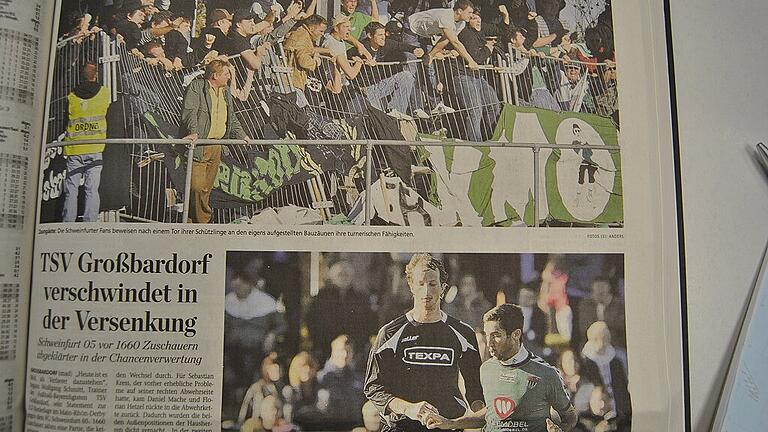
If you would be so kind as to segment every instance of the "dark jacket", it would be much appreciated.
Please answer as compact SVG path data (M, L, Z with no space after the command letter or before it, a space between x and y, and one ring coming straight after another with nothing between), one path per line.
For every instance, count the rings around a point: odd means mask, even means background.
M197 79L192 81L186 91L184 98L180 126L180 136L186 136L190 134L197 133L200 139L206 139L211 128L211 112L210 85L206 79ZM228 87L224 87L224 96L227 106L227 123L224 138L235 139L244 139L246 134L235 114L235 109L232 96ZM196 159L202 156L202 147L196 147L194 155Z
M632 409L630 395L628 391L628 385L627 372L621 362L618 358L614 358L609 364L612 382L613 396L615 404L616 414L616 420L619 431L630 431ZM583 360L581 373L582 377L595 384L603 386L605 385L596 363L590 359L585 357Z

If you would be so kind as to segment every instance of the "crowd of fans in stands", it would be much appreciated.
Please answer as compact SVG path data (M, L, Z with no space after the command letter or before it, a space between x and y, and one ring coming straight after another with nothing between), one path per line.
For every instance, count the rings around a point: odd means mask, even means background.
M411 308L413 301L402 271L409 258L404 254L337 254L323 255L320 273L324 279L317 294L310 295L306 286L281 286L280 274L264 277L264 256L246 260L238 267L230 268L230 291L226 300L224 426L252 430L355 430L359 432L378 430L378 412L367 404L362 389L368 353L378 328ZM444 311L475 328L482 359L489 359L482 330L482 314L496 304L511 302L519 304L524 312L524 346L558 367L579 413L579 431L625 431L632 411L628 391L622 271L620 257L554 256L536 257L533 272L539 277L531 282L521 283L523 271L475 273L484 266L467 255L448 254L442 257L447 267L450 288L444 299ZM285 317L292 311L280 304L292 294L301 291L299 343L292 349L280 342L287 339ZM485 264L494 259L512 269L515 258L501 255L493 258L480 257ZM251 337L250 348L245 352L242 336L247 334Z
M252 77L254 72L278 60L288 65L297 105L332 105L362 114L368 104L400 120L429 119L463 110L460 138L481 141L489 138L501 108L500 90L494 87L489 70L477 70L494 62L498 54L507 59L503 69L516 75L518 103L555 110L593 112L612 117L617 122L615 58L609 0L604 11L593 26L580 33L565 28L559 19L566 0L397 0L338 0L340 10L331 20L317 14L317 0L305 3L300 0L205 0L204 14L195 14L195 2L178 0L125 0L110 2L90 1L88 13L75 15L61 33L68 40L80 41L103 29L136 56L167 71L180 70L207 62L219 56L239 56L247 70L238 75ZM244 100L250 91L250 80L232 93ZM377 69L376 64L396 62L402 65Z

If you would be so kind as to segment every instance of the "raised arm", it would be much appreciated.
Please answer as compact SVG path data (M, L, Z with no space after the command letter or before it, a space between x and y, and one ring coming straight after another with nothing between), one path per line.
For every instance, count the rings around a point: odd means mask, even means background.
M312 0L307 8L306 12L305 12L307 16L310 16L314 14L317 6L317 0Z
M377 2L377 0L370 0L371 2L371 16L373 21L375 22L379 22L380 18L379 13Z

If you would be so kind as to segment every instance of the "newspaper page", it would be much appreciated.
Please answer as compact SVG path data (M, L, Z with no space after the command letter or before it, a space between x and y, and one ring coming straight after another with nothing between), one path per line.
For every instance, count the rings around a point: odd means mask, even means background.
M61 3L49 73L29 326L26 431L94 431L408 431L481 429L516 432L682 430L683 392L675 208L664 27L660 4L591 0L504 2L363 0L269 1L128 1Z
M19 431L25 422L23 410L29 291L37 190L36 186L39 160L39 146L44 118L44 100L38 96L45 94L45 74L48 50L51 38L52 3L33 1L28 2L0 1L0 112L0 246L0 342L0 431Z

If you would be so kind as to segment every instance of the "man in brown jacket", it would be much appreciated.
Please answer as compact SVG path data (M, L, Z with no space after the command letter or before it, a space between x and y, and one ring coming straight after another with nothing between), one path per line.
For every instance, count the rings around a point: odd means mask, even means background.
M233 101L228 85L231 75L228 62L220 60L214 60L206 66L205 79L196 79L188 87L184 97L181 124L182 135L193 143L199 138L208 139L237 139L250 140L237 118ZM191 179L189 223L210 223L212 212L209 200L219 168L221 157L221 145L207 145L195 147Z
M292 78L294 87L303 91L305 90L308 72L315 71L318 65L319 56L317 48L317 44L327 27L326 21L322 16L316 15L312 15L301 22L301 26L287 36L284 44L284 48L287 54L288 62L292 69Z

